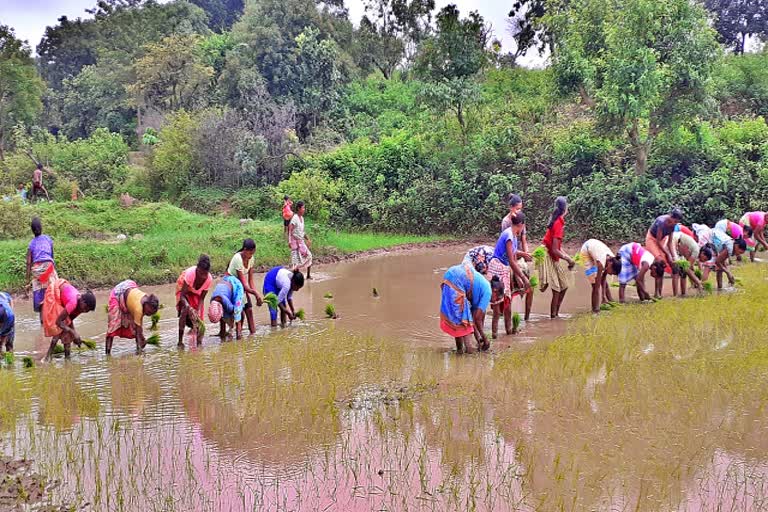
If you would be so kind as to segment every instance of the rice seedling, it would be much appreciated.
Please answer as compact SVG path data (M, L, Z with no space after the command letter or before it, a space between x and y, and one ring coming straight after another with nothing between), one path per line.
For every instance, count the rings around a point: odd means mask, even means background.
M206 329L206 325L204 321L202 319L198 319L197 322L197 335L200 339L201 338L205 336Z
M514 312L512 316L513 332L518 332L520 326L522 321L522 319L519 313L518 312Z
M22 363L24 368L32 368L35 366L34 361L30 356L24 356L22 359Z
M677 260L676 261L675 263L682 273L687 273L690 268L690 262L687 260L682 258Z
M337 318L337 315L335 307L332 303L328 303L325 308L325 313L327 317L333 319Z
M703 283L703 289L705 292L712 293L714 289L713 284L710 282L708 281Z
M160 335L156 333L154 334L153 334L147 338L146 337L146 342L148 345L159 346L160 344Z
M614 308L613 307L610 303L603 303L602 305L601 303L600 310L603 311L610 311Z
M377 298L379 297L379 293L377 289L377 288L374 287L372 291L372 293L373 297Z
M265 295L263 299L265 303L267 303L269 307L273 310L278 310L279 308L278 298L276 294L275 294L271 292Z
M157 312L150 316L151 320L151 324L150 329L153 331L157 331L159 327L159 322L161 318L160 314L161 313Z
M14 354L13 352L5 352L4 357L4 361L5 365L9 367L13 367L15 363L15 359Z
M694 270L694 274L698 279L702 279L703 275L703 274L701 270L697 268L697 269Z
M323 297L326 299L333 299L334 297L333 293L329 292L326 292Z
M88 338L84 338L80 341L82 341L82 345L84 345L87 349L91 350L95 350L97 345L96 344L95 340L93 340Z
M539 280L537 276L536 275L532 275L529 280L531 287L535 289L539 284Z
M538 266L542 265L546 256L546 249L543 245L539 245L531 254L534 260L536 265Z
M304 321L306 316L305 310L303 309L299 309L296 313L296 318L297 318L302 321Z
M582 260L581 251L578 251L573 257L574 262L578 265L582 265L583 261Z

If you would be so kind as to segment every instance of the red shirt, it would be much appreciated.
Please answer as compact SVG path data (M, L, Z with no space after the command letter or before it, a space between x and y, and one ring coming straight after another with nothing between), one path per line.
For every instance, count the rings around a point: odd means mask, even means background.
M553 243L556 238L560 238L561 242L564 237L564 229L565 223L564 219L561 215L553 224L551 228L548 228L545 235L542 243L547 248L551 258L556 262L561 258L553 254L552 249Z
M283 206L282 213L284 220L290 220L293 216L292 208L293 202L289 200L290 201L285 201Z

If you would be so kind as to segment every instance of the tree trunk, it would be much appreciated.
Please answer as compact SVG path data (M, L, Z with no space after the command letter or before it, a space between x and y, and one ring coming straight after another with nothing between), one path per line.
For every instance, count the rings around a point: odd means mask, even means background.
M636 160L635 165L636 174L639 176L643 176L647 172L649 151L650 151L650 143L646 142L635 147L635 156Z
M644 140L641 139L640 133L639 120L634 119L628 131L630 142L635 151L635 171L638 176L644 175L647 171L649 155L653 138L656 134L658 129L654 123L651 123L651 127L648 134Z
M579 85L578 90L581 98L582 104L586 105L587 107L591 108L595 107L595 102L593 98L589 95L586 89L583 85Z

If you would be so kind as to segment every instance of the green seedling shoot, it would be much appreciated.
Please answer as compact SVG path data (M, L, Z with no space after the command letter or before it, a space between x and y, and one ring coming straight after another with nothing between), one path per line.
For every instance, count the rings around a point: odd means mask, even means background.
M335 306L331 303L330 303L326 305L325 309L325 313L327 317L332 319L337 318L337 314L335 308Z
M154 313L156 314L151 315L151 325L150 330L154 331L158 330L158 325L161 317L159 312Z
M158 346L160 345L160 338L159 334L153 334L146 339L146 343L149 345Z
M306 316L304 309L299 309L296 313L296 318L297 318L302 321L304 321Z
M327 292L324 294L324 298L327 299L333 299L334 297L332 293L331 292Z
M536 265L539 266L543 263L546 256L546 250L544 246L539 246L533 251L532 256Z
M26 368L33 368L34 366L34 362L32 358L28 356L24 356L22 359L23 367Z
M522 320L520 314L516 312L515 312L512 317L513 331L516 332L518 331Z
M278 310L279 304L277 295L271 292L267 293L264 297L264 302L268 304L269 307L273 310Z

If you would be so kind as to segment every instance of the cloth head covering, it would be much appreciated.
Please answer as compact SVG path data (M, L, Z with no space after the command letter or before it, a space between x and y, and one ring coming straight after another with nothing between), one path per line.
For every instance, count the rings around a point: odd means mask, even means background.
M208 316L211 323L218 323L221 319L223 315L223 308L221 304L217 301L212 301L209 306L208 312Z

